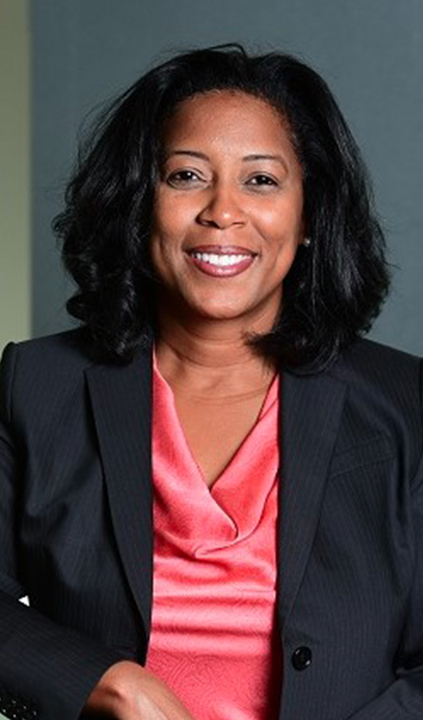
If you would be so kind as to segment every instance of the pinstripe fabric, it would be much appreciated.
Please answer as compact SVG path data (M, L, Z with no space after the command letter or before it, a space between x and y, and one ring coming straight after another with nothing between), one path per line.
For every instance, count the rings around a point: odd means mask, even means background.
M282 411L283 480L279 516L281 520L279 525L281 556L280 560L279 589L281 623L285 625L298 591L312 545L320 513L320 506L338 429L345 393L345 385L330 378L313 377L303 378L292 376L285 382ZM296 478L295 482L285 484L284 478ZM297 409L294 415L290 412L295 404ZM290 580L289 585L285 585L286 576ZM289 452L285 453L285 448L290 448Z
M89 368L87 374L106 479L114 530L124 565L143 619L146 637L150 634L151 618L152 569L153 546L151 468L151 363L141 355L142 362L133 364L130 368Z
M34 702L43 720L76 720L88 692L107 666L121 657L144 659L149 629L151 597L150 356L141 352L129 367L94 366L85 356L80 333L73 332L8 348L2 365L0 415L0 686L20 699ZM366 341L359 341L329 372L306 378L285 373L283 385L281 435L283 461L279 537L279 583L278 604L285 661L281 720L405 720L423 717L423 529L422 417L418 360ZM29 593L33 607L25 608L13 598Z
M280 593L285 655L284 689L281 719L403 720L423 717L423 551L423 518L422 411L418 361L368 342L360 342L333 369L328 376L285 380L283 445L285 452L280 551ZM293 669L291 658L295 647L308 646L314 655L311 665L301 673ZM284 587L294 576L294 589ZM328 442L337 436L332 450ZM324 467L330 452L330 464Z

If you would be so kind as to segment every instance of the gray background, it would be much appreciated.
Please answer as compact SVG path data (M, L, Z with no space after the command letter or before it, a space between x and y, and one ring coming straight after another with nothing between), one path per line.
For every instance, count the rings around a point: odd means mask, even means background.
M82 120L93 107L124 89L155 61L165 58L171 50L234 41L245 42L250 49L266 50L276 48L295 53L315 67L325 77L334 92L361 147L373 178L377 204L387 235L391 262L397 266L393 290L372 335L381 341L423 355L422 311L423 227L423 0L213 0L32 0L33 175L33 331L36 336L70 326L63 306L71 288L63 276L56 246L50 230L51 219L61 207L63 189L76 149L76 136Z

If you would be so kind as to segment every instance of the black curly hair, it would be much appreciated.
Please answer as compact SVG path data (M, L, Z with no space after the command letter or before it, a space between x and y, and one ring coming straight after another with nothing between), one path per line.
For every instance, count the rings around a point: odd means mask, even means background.
M153 341L155 330L154 296L157 283L149 258L149 238L155 187L159 171L162 127L181 102L195 95L221 89L241 91L265 100L281 113L289 127L293 143L303 169L305 228L313 243L310 248L300 247L284 283L283 305L272 331L250 340L258 352L283 366L303 371L320 371L335 359L339 352L370 327L390 286L383 233L373 209L369 179L357 145L327 85L316 72L293 56L276 52L250 56L242 46L235 44L180 53L146 73L103 113L80 150L77 166L67 189L65 210L54 219L53 228L63 242L62 254L65 267L77 285L77 291L67 302L68 313L82 322L98 355L106 362L128 362L139 346Z

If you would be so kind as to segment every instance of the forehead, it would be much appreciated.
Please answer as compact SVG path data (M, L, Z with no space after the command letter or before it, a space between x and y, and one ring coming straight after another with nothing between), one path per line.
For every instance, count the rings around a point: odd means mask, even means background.
M269 146L282 146L287 152L296 154L291 140L291 133L286 118L267 101L253 95L238 91L220 90L196 95L182 102L164 124L163 139L165 146L179 144L204 142L242 145L263 146L262 150Z

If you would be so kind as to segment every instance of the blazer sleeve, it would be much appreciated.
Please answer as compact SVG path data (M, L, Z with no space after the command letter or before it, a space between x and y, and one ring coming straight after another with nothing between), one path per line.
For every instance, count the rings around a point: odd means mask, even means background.
M411 485L410 512L412 523L414 543L414 574L402 637L402 642L396 661L396 672L397 678L381 695L352 715L348 720L407 720L423 718L423 455ZM421 363L421 372L423 369L423 363ZM423 402L421 398L421 412Z
M122 658L118 653L66 627L59 626L34 609L23 604L18 600L28 594L19 573L19 493L25 460L25 448L20 446L13 429L13 388L16 348L12 343L6 348L0 367L0 612L0 713L10 718L50 720L75 720L79 717L88 695L109 666Z

